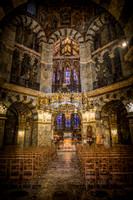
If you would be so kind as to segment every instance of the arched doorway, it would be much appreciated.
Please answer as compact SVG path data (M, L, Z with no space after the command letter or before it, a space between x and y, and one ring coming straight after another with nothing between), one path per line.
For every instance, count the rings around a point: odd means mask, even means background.
M11 104L7 111L6 118L7 116L7 119L5 125L5 131L3 141L3 145L15 145L26 146L30 146L32 142L31 143L32 131L32 127L33 117L31 108L28 105L21 102L13 102L15 103Z
M9 108L7 111L7 115L6 116L7 118L5 126L5 132L3 141L3 145L16 145L17 143L18 127L18 114L17 110Z
M127 111L124 105L121 101L117 100L113 100L105 104L105 106L103 106L102 113L101 112L102 116L103 124L105 120L108 124L109 132L110 141L111 145L114 144L130 144L131 142L131 138L129 126L129 120L127 116Z

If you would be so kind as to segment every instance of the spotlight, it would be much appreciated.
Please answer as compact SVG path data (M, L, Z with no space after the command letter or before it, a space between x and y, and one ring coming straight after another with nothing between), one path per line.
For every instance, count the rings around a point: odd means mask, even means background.
M127 46L127 42L125 40L122 44L122 47L126 47Z
M19 135L22 136L24 135L24 131L19 131Z
M116 130L112 130L112 132L115 136L117 133L117 131Z

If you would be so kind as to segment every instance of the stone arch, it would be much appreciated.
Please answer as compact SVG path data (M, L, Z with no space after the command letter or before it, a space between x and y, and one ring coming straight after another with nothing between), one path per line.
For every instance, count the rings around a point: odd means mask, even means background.
M105 24L106 24L106 22L105 13L101 15L96 18L91 24L86 34L85 39L86 42L91 41L89 42L93 43L94 38L97 31L99 31L101 27Z
M17 144L21 146L28 146L32 145L32 139L33 125L33 121L35 121L35 117L36 113L37 112L33 111L33 104L31 97L28 101L27 96L22 96L25 98L23 100L21 95L16 95L16 96L8 98L8 103L7 101L8 106L6 116L7 118L5 126L5 132L3 140L3 144L5 145L9 145Z
M120 36L124 38L124 32L121 27L118 21L114 18L113 17L110 13L105 12L105 13L102 14L95 19L91 24L88 29L85 37L85 41L88 42L88 40L91 44L92 42L93 44L94 40L96 34L104 25L109 24L110 21L113 21L117 23L117 25L118 23L121 30Z
M12 21L11 24L15 25L16 26L20 26L18 25L22 24L26 27L27 27L31 30L37 35L37 40L38 38L40 45L41 43L45 43L47 42L45 33L38 22L37 22L32 18L26 15L18 15L20 16L16 16Z
M36 98L30 97L26 95L19 94L15 95L15 94L11 96L8 96L7 98L7 102L6 100L5 105L8 109L13 103L20 102L25 104L32 110L33 114L33 115L37 115L37 111L35 110L37 103L37 102Z
M77 31L73 29L72 29L64 28L66 29L62 29L58 30L51 35L49 39L49 44L53 44L59 39L64 36L67 37L68 34L72 39L79 41L78 42L80 43L78 44L83 43L84 43L83 36Z
M121 101L124 105L125 107L127 102L127 100L126 102L127 98L126 93L123 91L121 92L107 93L107 94L100 97L99 96L99 101L98 106L100 109L101 112L103 106L105 106L105 104L112 100Z
M103 50L100 54L100 58L104 59L103 58L104 54L111 51L108 50L110 49L107 49Z
M131 2L127 4L126 1L127 0L122 0L121 3L111 0L112 1L108 1L105 3L102 2L97 0L92 0L92 2L97 3L95 4L99 5L104 8L116 18L120 23L122 27L125 27L125 31L124 29L126 35L132 39L132 32L129 31L129 27L131 26L132 21L131 17L132 19L131 11L128 17L128 20L125 20L125 15L127 18L127 9L125 9L128 5L128 10L131 8L130 5ZM20 6L27 3L29 1L27 0L21 0L17 1L11 0L12 4L11 2L6 9L6 11L5 13L5 9L3 5L0 6L0 21L9 13Z
M112 144L122 143L123 144L129 144L131 142L131 138L129 125L129 121L127 117L127 110L125 106L122 102L123 101L117 100L111 100L102 107L102 111L101 114L103 121L108 121L108 125L110 136L110 140Z

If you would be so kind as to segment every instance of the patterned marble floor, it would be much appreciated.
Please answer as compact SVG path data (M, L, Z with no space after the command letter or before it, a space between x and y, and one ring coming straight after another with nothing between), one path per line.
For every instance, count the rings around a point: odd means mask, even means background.
M78 165L78 161L76 156L76 152L66 152L58 151L58 155L56 159L51 163L50 164L47 169L45 174L42 175L41 180L42 178L41 185L41 189L36 195L36 199L42 200L47 199L51 200L52 199L72 199L73 197L73 195L79 197L79 190L77 194L76 195L76 190L79 188L84 188L83 181L84 183L83 178L81 175L80 170Z

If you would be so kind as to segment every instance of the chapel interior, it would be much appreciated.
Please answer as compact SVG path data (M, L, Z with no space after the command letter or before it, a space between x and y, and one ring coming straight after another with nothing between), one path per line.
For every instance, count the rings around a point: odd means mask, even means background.
M86 199L95 200L103 199L110 200L128 200L133 193L133 14L131 0L81 0L1 0L0 3L0 191L2 200L14 200L18 199L29 200L88 200Z

